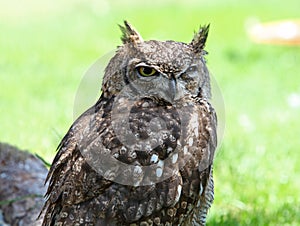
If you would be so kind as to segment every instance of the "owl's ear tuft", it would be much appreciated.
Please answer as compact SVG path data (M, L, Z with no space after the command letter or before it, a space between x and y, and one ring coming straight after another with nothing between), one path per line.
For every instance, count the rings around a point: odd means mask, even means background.
M207 38L209 31L209 29L210 25L208 24L209 25L201 26L198 32L196 33L195 34L193 39L190 44L194 49L196 53L200 53L203 52Z
M135 30L131 24L129 24L125 19L124 24L126 26L123 26L119 25L120 28L122 32L122 36L121 39L123 43L123 44L132 43L139 43L143 42L143 40L139 33Z

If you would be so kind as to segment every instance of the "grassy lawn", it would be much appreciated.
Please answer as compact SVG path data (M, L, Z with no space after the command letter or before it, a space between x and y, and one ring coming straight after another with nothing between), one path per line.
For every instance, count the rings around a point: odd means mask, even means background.
M210 70L221 88L225 102L226 114L226 128L224 138L216 156L215 165L215 202L210 212L208 225L300 225L300 149L300 107L297 103L300 98L300 47L273 46L254 44L247 38L246 27L250 22L256 20L265 21L295 18L299 17L300 1L294 0L236 1L232 0L200 1L193 0L141 2L137 0L89 1L68 0L55 3L49 0L6 1L0 0L0 140L41 155L51 162L55 154L56 147L74 119L74 101L79 84L86 70L101 56L111 51L120 43L120 32L118 26L125 19L129 20L139 31L145 39L173 39L179 41L189 42L200 24L212 24L207 46L209 53L207 57Z

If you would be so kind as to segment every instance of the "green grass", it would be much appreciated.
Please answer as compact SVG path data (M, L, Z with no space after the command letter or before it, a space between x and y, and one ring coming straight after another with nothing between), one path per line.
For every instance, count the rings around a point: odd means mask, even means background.
M300 47L258 45L251 42L247 36L245 26L249 20L256 18L262 21L267 21L299 17L300 4L298 0L281 1L277 0L270 0L255 2L249 0L241 1L228 0L208 1L160 1L156 0L146 3L135 0L127 1L90 1L86 3L68 0L56 4L49 0L39 2L35 0L21 1L0 1L0 105L1 109L0 126L0 140L29 150L43 156L50 162L55 154L55 148L73 121L73 109L76 92L83 75L94 61L120 44L118 25L126 18L138 29L145 39L172 39L180 41L189 42L200 24L211 23L211 29L207 46L208 54L208 64L222 91L225 102L226 114L226 129L224 138L215 160L215 202L209 214L208 225L300 225L300 153L297 149L300 145L300 108L292 108L288 103L288 99L292 93L300 94Z

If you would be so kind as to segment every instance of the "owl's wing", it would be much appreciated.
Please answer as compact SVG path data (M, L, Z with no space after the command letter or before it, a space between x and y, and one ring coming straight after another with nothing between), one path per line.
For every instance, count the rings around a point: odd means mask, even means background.
M216 149L217 145L217 118L216 113L212 106L211 106L209 102L204 99L196 99L200 105L201 118L199 120L202 125L199 130L203 130L198 134L205 134L207 135L199 139L206 137L207 146L205 150L206 155L209 155L205 158L208 159L208 167L203 169L202 167L198 167L200 177L201 189L200 189L198 201L196 205L190 218L187 220L185 225L191 225L196 226L205 225L207 213L211 206L213 202L214 198L214 192L213 169L213 162Z
M91 120L95 117L101 116L104 112L100 110L100 111L92 107L76 120L65 136L62 140L58 147L58 152L54 160L47 177L49 184L46 194L47 200L44 206L45 215L43 225L51 225L54 223L63 222L70 225L62 219L68 219L77 218L72 221L73 224L80 220L81 216L88 216L87 212L90 211L87 207L81 209L81 205L85 205L85 202L101 194L106 188L110 186L112 182L106 180L101 176L85 161L79 148L80 141L83 137L84 130L91 127ZM98 134L95 132L90 134L89 138L85 137L84 139L89 140L95 139ZM103 118L99 117L97 121L100 124L104 122ZM89 207L91 208L94 206L90 204ZM72 216L67 216L71 214Z

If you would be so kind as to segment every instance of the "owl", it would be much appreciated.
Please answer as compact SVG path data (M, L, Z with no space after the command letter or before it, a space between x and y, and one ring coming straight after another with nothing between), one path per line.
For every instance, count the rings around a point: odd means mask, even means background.
M204 48L210 26L202 26L189 43L151 40L145 42L140 35L128 22L124 21L124 26L120 26L122 33L121 39L123 44L119 47L105 69L101 90L101 95L96 104L83 113L73 124L58 146L58 152L54 159L46 180L49 184L46 194L47 199L42 211L44 226L57 225L175 225L205 225L207 213L214 199L213 170L213 162L217 141L216 129L217 121L214 109L210 103L211 95L210 78L205 59L206 52Z

